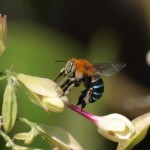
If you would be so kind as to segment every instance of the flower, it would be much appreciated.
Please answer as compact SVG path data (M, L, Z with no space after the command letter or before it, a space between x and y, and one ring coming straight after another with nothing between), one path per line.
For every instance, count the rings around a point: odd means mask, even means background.
M117 145L117 150L127 149L131 149L145 138L146 135L150 126L150 112L147 113L142 115L134 119L132 122L134 125L136 129L136 134L131 138L125 141L119 142L118 147Z
M7 20L6 15L2 16L0 13L0 55L2 55L2 53L3 53L7 46Z
M78 143L76 139L67 131L59 127L53 126L47 126L49 125L35 123L30 121L25 118L19 118L20 121L26 124L31 127L31 131L27 133L20 133L16 135L15 139L21 140L25 140L26 141L24 142L28 142L28 139L26 138L29 138L29 143L32 138L34 138L38 135L42 137L51 147L56 147L60 150L83 150L82 146ZM26 144L28 143L24 143Z
M32 143L34 139L37 135L37 131L33 128L28 132L19 133L15 134L15 135L13 139L22 140L24 141L24 144L28 145Z
M118 142L126 140L132 137L135 133L135 129L133 125L126 117L119 114L113 113L115 114L111 114L101 117L95 117L95 124L96 124L98 128L98 132L102 134L105 137L115 142Z
M3 98L2 113L3 128L6 133L9 133L13 128L15 124L17 115L17 102L15 90L15 83L14 83L12 78L11 77L7 79L8 82L7 83L4 94Z
M82 110L77 107L73 105L70 105L69 108L83 116L89 120L96 125L99 133L105 137L115 142L120 142L128 139L132 137L135 133L135 128L131 121L124 116L116 113L107 115L105 116L98 116L94 115Z
M24 87L32 102L33 102L43 108L47 111L55 112L59 112L63 111L65 104L69 103L68 102L68 100L66 96L63 96L63 92L61 88L54 82L51 80L44 78L43 78L32 76L27 75L23 74L18 74L16 77L19 82Z

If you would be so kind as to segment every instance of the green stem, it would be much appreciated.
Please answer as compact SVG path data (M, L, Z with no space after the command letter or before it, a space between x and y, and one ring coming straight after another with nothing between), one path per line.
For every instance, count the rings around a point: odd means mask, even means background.
M14 147L15 145L14 144L8 135L7 135L1 130L0 129L0 134L6 142L7 143L9 143L9 147Z
M32 128L36 127L35 126L35 123L33 123L29 121L25 118L19 118L19 121L23 122Z

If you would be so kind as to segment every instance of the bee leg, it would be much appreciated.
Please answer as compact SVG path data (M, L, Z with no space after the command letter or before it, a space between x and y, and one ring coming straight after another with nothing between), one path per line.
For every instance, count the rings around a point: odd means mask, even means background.
M81 110L85 108L87 103L86 102L82 102L81 106Z
M80 96L78 101L77 106L80 105L81 105L81 109L85 108L86 104L90 101L93 89L91 88L87 89L86 89L83 91L82 92Z
M57 83L58 86L63 89L67 86L68 86L68 85L70 81L71 80L67 77L66 76L63 80Z
M63 90L65 95L69 93L69 92L75 85L74 81L73 81L69 82L69 83Z
M82 92L80 96L76 105L79 106L77 105L81 105L84 100L84 98L87 92L87 89L86 89L83 91Z
M63 68L57 76L54 81L56 82L65 72L65 68Z
M70 82L69 78L65 77L67 78L63 79L63 81L58 84L62 89L66 86L68 86L69 82Z
M83 92L79 98L78 103L77 102L76 106L81 105L81 109L84 109L87 103L86 102L85 100L84 102L84 97Z
M78 87L81 83L81 81L76 81L75 83L75 87Z
M64 95L68 94L73 87L75 87L79 86L81 82L79 81L75 81L72 79L73 80L69 80L69 83L67 80L66 85L67 86L63 85L62 87L64 92ZM65 87L65 88L64 89L64 87Z

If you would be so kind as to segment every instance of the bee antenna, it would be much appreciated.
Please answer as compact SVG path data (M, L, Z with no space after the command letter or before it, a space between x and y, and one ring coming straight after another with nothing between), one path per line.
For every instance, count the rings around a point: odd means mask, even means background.
M59 61L55 61L55 63L58 62L63 62L67 63L67 61L63 60L57 60Z

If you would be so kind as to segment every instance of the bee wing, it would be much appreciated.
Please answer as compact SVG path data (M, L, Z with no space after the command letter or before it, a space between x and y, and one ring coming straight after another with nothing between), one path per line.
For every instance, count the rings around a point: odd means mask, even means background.
M126 66L126 64L122 62L118 62L120 63L98 63L92 64L95 66L96 70L100 75L105 76L110 76L118 72Z

